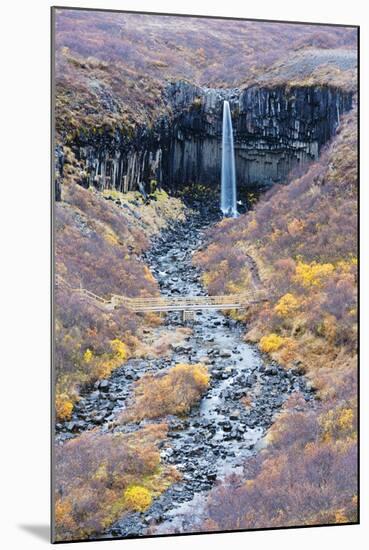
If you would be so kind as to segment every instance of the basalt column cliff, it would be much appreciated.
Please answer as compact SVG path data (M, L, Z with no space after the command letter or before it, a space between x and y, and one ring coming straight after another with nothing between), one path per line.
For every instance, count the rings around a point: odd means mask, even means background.
M291 169L304 166L309 161L317 158L322 147L339 128L341 115L352 107L352 94L335 88L326 87L279 87L269 88L252 87L244 89L221 89L203 88L181 81L168 85L163 92L168 111L151 127L138 127L134 135L124 134L120 131L99 134L81 133L73 141L72 148L83 169L80 173L80 184L86 186L93 185L99 189L112 188L123 191L134 189L147 190L153 179L168 190L176 191L190 183L199 183L211 186L220 186L222 111L223 100L229 100L234 130L237 185L241 188L284 182ZM62 147L57 152L59 161L58 166L62 165Z

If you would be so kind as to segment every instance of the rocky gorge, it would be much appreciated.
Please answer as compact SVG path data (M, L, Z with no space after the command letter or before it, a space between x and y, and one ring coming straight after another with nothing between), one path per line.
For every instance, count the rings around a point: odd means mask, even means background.
M55 9L54 82L55 285L54 492L54 538L57 542L190 533L356 523L358 518L357 455L357 95L357 29L342 27L90 11ZM172 308L190 304L191 311L169 311L169 297ZM237 309L217 311L226 304ZM192 310L200 301L204 309Z
M166 418L169 428L168 437L161 450L162 463L173 465L181 474L181 479L156 499L145 513L132 512L116 522L99 537L106 538L140 536L154 532L186 531L186 510L196 504L199 523L209 489L229 474L241 471L244 461L263 446L263 438L288 396L295 392L301 392L307 402L314 406L314 392L297 368L286 371L243 340L243 325L215 311L198 311L192 321L186 321L192 333L186 337L185 343L172 346L172 358L132 359L113 372L110 378L97 381L94 386L85 390L80 401L76 404L71 419L56 425L58 445L85 431L96 427L103 433L111 431L129 433L161 419L120 424L117 419L131 399L135 382L145 374L165 372L172 364L202 362L207 365L211 378L209 389L200 402L187 417L170 416ZM192 255L204 242L205 229L215 221L216 214L209 212L205 219L198 214L191 214L185 223L177 223L154 238L150 249L145 254L145 261L159 284L163 295L205 295L200 272L191 262ZM161 330L174 330L183 324L179 313L169 313L163 327L158 329L157 337Z

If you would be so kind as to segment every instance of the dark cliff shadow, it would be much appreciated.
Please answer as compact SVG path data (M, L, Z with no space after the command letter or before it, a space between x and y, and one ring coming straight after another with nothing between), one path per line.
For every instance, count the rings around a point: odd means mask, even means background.
M41 525L19 525L19 528L30 533L39 539L44 540L42 541L50 542L50 526L45 524Z

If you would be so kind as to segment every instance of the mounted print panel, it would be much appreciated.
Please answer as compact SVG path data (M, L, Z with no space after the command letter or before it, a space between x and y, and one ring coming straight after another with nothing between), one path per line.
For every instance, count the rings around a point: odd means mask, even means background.
M358 27L65 8L52 8L53 239L52 506L53 542L76 541L358 523L357 388L358 124Z

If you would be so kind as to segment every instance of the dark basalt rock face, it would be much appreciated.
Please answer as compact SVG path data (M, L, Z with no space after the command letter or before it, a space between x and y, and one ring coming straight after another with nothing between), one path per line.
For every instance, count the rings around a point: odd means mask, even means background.
M233 89L215 89L203 88L184 82L176 82L167 86L164 93L168 108L167 114L161 117L152 128L140 127L133 136L116 131L115 134L80 135L73 145L74 152L86 166L81 178L81 185L95 185L98 189L113 188L124 191L146 186L154 179L166 189L175 191L191 183L200 183L211 186L220 186L222 117L223 102L226 98L230 102L234 134L237 181L238 187L250 187L283 182L291 169L304 166L310 160L316 159L324 143L335 134L340 123L340 116L352 108L352 94L335 88L323 87L288 87Z
M303 87L286 89L281 87L272 89L252 87L244 90L221 90L196 88L187 84L178 83L172 86L168 94L174 112L170 140L163 158L163 168L167 176L167 181L175 188L189 182L198 182L213 185L220 181L222 120L222 111L224 98L230 102L234 134L237 186L269 185L278 182L283 182L291 169L305 164L309 161L317 158L322 146L337 130L341 115L352 107L352 95L331 88Z

